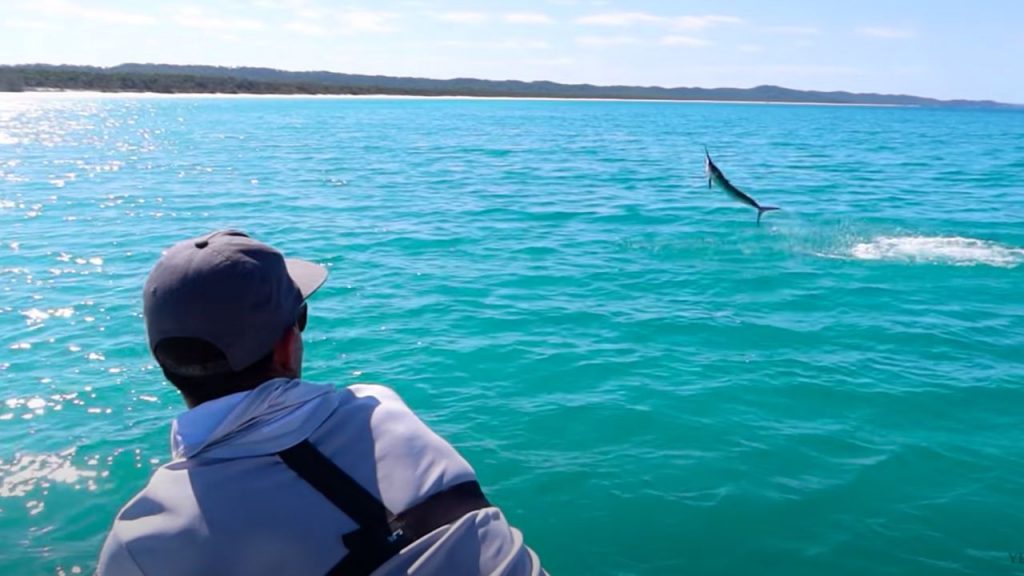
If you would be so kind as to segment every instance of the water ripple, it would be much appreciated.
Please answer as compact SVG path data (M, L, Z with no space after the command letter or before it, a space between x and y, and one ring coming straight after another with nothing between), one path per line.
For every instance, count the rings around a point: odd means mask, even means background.
M1020 288L1024 211L1017 198L1024 115L987 112L644 103L323 99L229 99L0 95L0 231L0 537L14 546L0 560L9 573L89 573L110 518L167 456L168 422L183 406L148 354L140 311L142 280L163 249L186 236L235 226L330 268L331 279L312 301L304 373L314 381L388 383L472 461L485 485L555 573L736 574L749 572L754 557L787 574L921 574L998 573L1023 524L1019 404L1024 374L1024 302ZM732 180L758 198L784 207L757 227L751 210L708 188L701 169L705 142Z

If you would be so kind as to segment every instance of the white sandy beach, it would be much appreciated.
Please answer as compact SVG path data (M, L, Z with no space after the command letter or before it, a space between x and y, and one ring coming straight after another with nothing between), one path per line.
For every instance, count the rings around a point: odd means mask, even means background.
M909 108L918 107L912 105L847 103L813 102L791 102L740 100L687 100L665 99L529 97L497 96L455 96L443 95L437 96L373 94L369 95L325 94L246 94L224 93L165 93L143 92L115 92L60 90L32 90L21 92L0 92L0 100L13 97L21 99L31 98L48 99L119 98L160 99L186 98L190 99L203 98L217 99L238 98L316 99L375 100L512 100L545 101L650 102L684 104L720 104L847 107Z

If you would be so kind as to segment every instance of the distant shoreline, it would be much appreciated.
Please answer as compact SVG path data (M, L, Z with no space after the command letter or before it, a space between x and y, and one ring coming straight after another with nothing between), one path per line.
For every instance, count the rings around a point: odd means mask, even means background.
M543 80L492 80L473 78L440 79L353 74L325 71L289 71L270 68L127 63L109 67L40 64L0 65L0 91L10 92L67 90L123 94L150 93L194 96L205 95L277 95L281 96L481 98L581 101L585 100L843 106L998 109L1024 110L1024 106L985 100L947 100L902 94L859 93L844 91L801 90L772 85L761 85L749 88L718 88L574 84L565 84Z
M834 102L795 102L759 100L728 100L632 98L604 98L512 96L411 95L391 94L272 94L246 93L177 92L171 93L156 92L42 89L16 92L0 92L0 99L10 96L57 97L126 97L164 99L182 98L219 99L241 98L266 99L333 99L356 100L495 100L508 101L525 100L529 101L616 102L633 102L691 104L721 104L846 107L889 108L920 108L920 105L902 104L838 103Z

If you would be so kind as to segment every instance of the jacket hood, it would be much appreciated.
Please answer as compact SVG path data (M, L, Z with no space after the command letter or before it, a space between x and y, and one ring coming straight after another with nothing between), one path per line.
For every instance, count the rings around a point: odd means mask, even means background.
M338 407L339 397L332 386L314 384L297 379L276 378L244 394L225 415L206 415L215 418L223 418L214 424L209 434L187 440L190 435L179 434L179 427L187 426L187 413L175 421L172 430L172 451L175 457L184 458L204 457L231 458L259 456L276 453L309 437L330 415ZM202 404L189 412L203 409Z

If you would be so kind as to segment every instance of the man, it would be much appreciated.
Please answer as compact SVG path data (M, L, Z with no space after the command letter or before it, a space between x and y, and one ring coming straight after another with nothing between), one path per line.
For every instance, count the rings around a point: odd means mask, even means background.
M222 231L176 244L156 263L144 288L144 313L150 348L168 380L180 391L188 408L172 425L173 460L156 471L146 488L120 511L101 551L98 572L101 576L231 576L273 576L479 574L522 575L545 574L536 555L524 545L522 537L485 498L467 461L416 417L394 392L382 386L355 385L343 390L300 380L308 298L326 279L326 269L308 262L284 259L278 251L237 231Z

